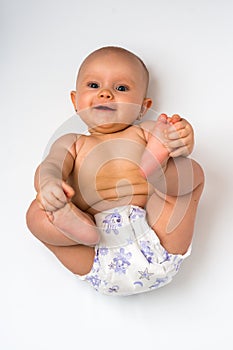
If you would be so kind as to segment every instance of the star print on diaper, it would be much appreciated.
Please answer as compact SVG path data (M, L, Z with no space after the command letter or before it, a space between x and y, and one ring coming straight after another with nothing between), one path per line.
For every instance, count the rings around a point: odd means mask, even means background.
M139 279L140 277L140 279L144 279L144 278L148 280L150 280L150 278L153 274L154 276L154 273L150 273L148 272L148 268L147 268L143 271L138 271L138 272L140 275Z

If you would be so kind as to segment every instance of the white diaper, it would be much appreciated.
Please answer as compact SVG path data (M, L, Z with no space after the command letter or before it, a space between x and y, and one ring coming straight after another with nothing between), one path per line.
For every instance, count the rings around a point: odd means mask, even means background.
M129 205L116 208L99 213L95 215L96 224L99 228L101 237L99 244L95 248L95 257L92 269L89 273L83 276L79 276L80 279L87 281L98 291L110 295L129 295L154 290L170 282L178 271L183 260L190 255L191 247L188 250L186 254L182 255L169 254L162 246L157 236L147 223L145 210L136 206Z

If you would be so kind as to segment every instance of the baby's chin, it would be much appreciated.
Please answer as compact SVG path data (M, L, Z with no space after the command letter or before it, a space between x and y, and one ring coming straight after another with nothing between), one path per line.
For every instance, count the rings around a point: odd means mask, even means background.
M105 134L109 134L119 132L124 130L128 128L132 124L120 123L105 123L90 127L89 126L89 131L91 134L96 133Z

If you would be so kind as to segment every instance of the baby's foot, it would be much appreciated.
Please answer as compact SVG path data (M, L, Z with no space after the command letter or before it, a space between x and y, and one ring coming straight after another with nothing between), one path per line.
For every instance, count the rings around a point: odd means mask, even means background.
M165 167L169 156L169 150L166 146L166 142L167 140L165 136L165 132L170 125L168 121L168 117L162 113L156 122L156 125L149 139L141 160L141 167L144 177L147 177L151 175L160 168L160 169Z
M83 212L79 209L72 203L68 203L62 208L57 210L52 213L48 213L48 217L50 221L54 224L56 228L60 231L66 236L78 243L86 245L92 245L96 244L99 240L99 236L98 229L92 220L89 215Z

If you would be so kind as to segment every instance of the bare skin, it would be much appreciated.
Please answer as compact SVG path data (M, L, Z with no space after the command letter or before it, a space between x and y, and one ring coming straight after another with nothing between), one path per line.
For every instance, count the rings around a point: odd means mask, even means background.
M46 245L69 270L76 274L83 275L91 270L94 257L94 245L99 241L99 233L94 221L93 215L103 210L129 204L146 208L148 222L160 239L161 243L168 252L181 255L186 252L192 240L196 212L204 183L204 176L201 167L194 161L185 157L191 153L194 144L192 126L184 119L176 115L169 118L165 115L160 116L157 122L143 122L138 126L132 125L135 120L142 117L151 105L151 100L145 97L145 73L139 61L120 52L100 53L88 58L80 71L77 83L77 91L71 93L72 102L81 117L86 123L90 132L90 136L70 134L59 139L53 146L48 156L37 170L35 178L35 187L37 191L37 198L32 203L27 213L27 224L32 233Z

